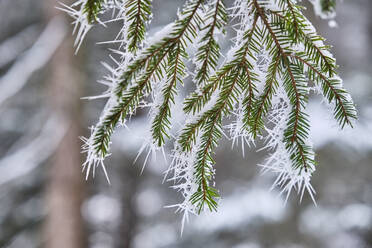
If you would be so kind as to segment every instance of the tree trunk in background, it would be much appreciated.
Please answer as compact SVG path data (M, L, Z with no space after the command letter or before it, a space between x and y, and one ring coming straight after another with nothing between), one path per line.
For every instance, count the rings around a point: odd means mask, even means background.
M49 79L47 85L49 92L49 103L52 113L56 113L65 121L67 130L51 162L48 181L46 185L47 217L44 233L44 237L46 242L45 247L50 248L80 248L86 246L83 220L81 214L81 207L84 196L84 180L81 171L81 165L80 142L78 138L81 133L81 121L80 100L82 88L82 77L78 70L78 66L74 56L73 39L68 31L68 36L59 48L49 64ZM56 10L57 2L53 0L47 0L45 8L48 21L57 14L66 19L66 25L70 27L66 16Z
M120 220L120 224L117 231L118 236L116 237L115 244L114 248L128 248L132 247L133 239L135 235L139 220L136 209L134 200L139 188L145 177L144 175L139 176L139 170L135 166L131 165L129 161L133 161L134 158L128 158L124 160L128 163L123 164L121 168L119 168L119 172L121 183L117 190L120 194L121 208L121 212L122 216Z

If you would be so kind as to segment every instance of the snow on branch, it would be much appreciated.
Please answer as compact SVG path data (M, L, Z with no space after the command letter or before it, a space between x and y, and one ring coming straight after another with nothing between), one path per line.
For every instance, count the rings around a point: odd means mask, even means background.
M182 229L190 214L199 214L205 210L216 211L220 196L215 184L214 152L222 137L227 137L235 142L240 139L242 144L254 145L255 139L264 139L264 148L271 153L261 166L264 171L270 171L277 175L274 186L279 186L287 198L293 190L299 193L301 200L306 190L314 201L315 192L309 180L316 169L315 156L309 134L310 129L309 114L307 108L310 92L314 91L322 95L327 102L333 106L333 114L340 127L352 126L358 115L351 97L344 88L342 81L337 75L337 63L323 39L302 12L304 8L295 0L235 0L231 9L226 9L224 0L187 0L176 20L163 28L155 37L147 37L145 28L151 18L151 1L146 0L113 1L127 4L123 19L123 29L112 43L121 42L120 49L113 51L120 55L120 60L116 60L117 68L106 66L111 73L101 83L108 85L108 90L102 94L108 101L89 137L84 139L83 150L88 154L84 165L88 176L99 165L105 170L104 159L110 155L111 137L118 126L126 125L139 108L149 108L149 130L144 132L146 143L141 149L151 151L163 150L167 140L171 139L174 144L170 166L165 177L174 184L173 188L181 194L184 200L171 206L183 213ZM75 25L80 27L77 37L78 45L93 23L88 13L93 13L96 23L105 24L99 18L99 13L106 11L109 1L92 0L93 5L89 5L87 0L77 0L73 6L80 6L80 11L68 6L66 11L75 18ZM193 76L194 90L183 102L184 124L180 130L174 130L173 116L179 111L175 106L181 88L189 75ZM227 28L232 28L236 35L232 40L233 44L225 56L221 55L218 34L224 34ZM334 9L333 0L321 0L321 8ZM187 60L192 60L196 66L194 71L190 72ZM224 125L225 120L232 120L229 125Z

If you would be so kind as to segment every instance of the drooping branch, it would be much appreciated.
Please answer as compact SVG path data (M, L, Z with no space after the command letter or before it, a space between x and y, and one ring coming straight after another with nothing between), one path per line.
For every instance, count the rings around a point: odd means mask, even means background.
M337 64L323 38L318 35L310 22L302 13L303 9L296 0L236 0L230 13L225 7L223 0L188 0L176 21L165 27L153 42L146 35L146 27L151 17L151 0L126 0L124 13L119 19L124 21L121 44L118 53L123 57L127 56L115 71L115 79L108 91L109 100L90 138L84 140L88 157L84 165L89 169L93 166L103 165L103 160L109 153L111 137L118 123L125 124L138 108L149 107L150 128L146 143L152 150L163 149L167 139L176 137L172 163L168 172L173 173L174 188L181 192L185 201L175 206L185 213L199 213L205 209L216 210L219 194L213 183L215 171L213 153L226 129L230 128L230 138L234 141L238 137L249 144L257 138L264 139L266 147L272 152L262 167L278 174L275 184L280 186L289 194L294 188L302 195L306 189L312 198L314 191L310 183L311 176L315 169L314 153L309 137L310 126L306 109L310 90L317 89L334 107L334 117L342 127L350 125L357 116L353 101L342 85L342 81L337 75ZM118 6L118 1L99 1L77 0L76 6L93 6L81 14L81 9L76 11L69 7L64 10L76 19L75 25L80 26L77 40L79 45L92 25L92 20L100 21L97 16L111 8L115 10L122 9L123 5ZM189 73L196 88L183 102L183 110L186 120L182 128L173 133L174 127L171 118L176 108L180 89ZM225 29L229 27L227 19L234 20L232 46L223 57L218 40L220 33L225 34ZM190 57L196 68L191 73L187 62ZM224 121L232 117L232 123L224 127Z

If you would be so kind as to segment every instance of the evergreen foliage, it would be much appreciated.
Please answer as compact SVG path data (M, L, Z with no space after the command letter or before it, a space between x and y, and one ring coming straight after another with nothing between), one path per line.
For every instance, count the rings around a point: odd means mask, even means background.
M323 12L333 12L335 10L336 4L336 0L322 0L321 3L321 8Z
M141 43L145 38L146 30L146 25L149 21L151 13L151 0L129 0L125 2L126 16L127 20L130 24L127 33L127 37L125 37L128 43L128 51L135 52L138 48Z
M168 178L175 182L174 188L182 193L185 201L174 206L185 212L185 221L188 213L199 213L206 208L212 211L217 209L219 194L213 183L215 162L213 158L214 151L225 132L224 119L236 117L227 127L234 142L239 138L250 145L256 138L265 139L265 147L274 151L262 166L264 170L271 170L278 175L275 185L279 185L289 194L293 188L302 195L306 189L313 198L313 189L309 181L316 165L313 148L309 139L310 123L306 109L310 92L320 93L333 108L333 113L341 128L352 125L357 116L353 101L342 85L342 81L337 75L337 64L323 38L318 35L312 25L302 13L303 7L295 0L236 0L231 10L227 10L223 0L188 0L179 14L177 20L167 26L151 41L146 35L146 28L151 16L151 0L124 0L102 1L86 0L83 4L88 24L96 19L97 14L114 7L120 10L117 18L123 21L123 30L119 39L123 45L118 53L122 56L118 68L111 69L113 76L109 80L108 102L97 124L92 129L92 136L84 139L84 148L88 155L86 163L87 177L91 169L103 164L103 159L109 155L111 137L117 125L124 124L141 107L150 107L151 135L148 145L150 150L162 149L167 139L171 138L172 114L177 103L177 96L186 77L190 74L197 89L183 101L183 110L187 119L174 142L173 160L168 171ZM234 27L236 34L231 48L223 60L218 39L225 34L230 20L237 22ZM326 12L335 9L335 0L321 0L321 7ZM189 73L187 62L192 57L195 64L195 72ZM76 19L76 14L67 11Z
M87 0L84 6L84 12L86 13L88 22L90 23L94 23L94 21L96 21L97 16L99 12L102 8L102 4L104 0Z

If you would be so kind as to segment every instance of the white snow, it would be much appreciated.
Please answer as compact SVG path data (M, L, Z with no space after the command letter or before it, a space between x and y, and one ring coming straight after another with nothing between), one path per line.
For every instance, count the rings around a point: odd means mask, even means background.
M0 68L1 68L14 60L24 52L30 44L32 42L37 39L38 27L37 25L30 25L15 35L7 39L0 44L0 55L1 53L0 62Z
M18 148L14 148L15 152L10 154L6 154L0 161L0 185L2 185L11 182L16 179L25 175L32 171L49 157L54 152L63 136L65 133L67 127L65 122L56 116L54 116L47 120L45 125L42 127L40 135L35 138L35 139L24 146Z
M26 84L33 73L44 66L49 60L61 43L67 32L67 29L62 19L56 17L50 21L50 22L33 46L22 56L16 61L3 77L0 78L0 105L19 91Z

